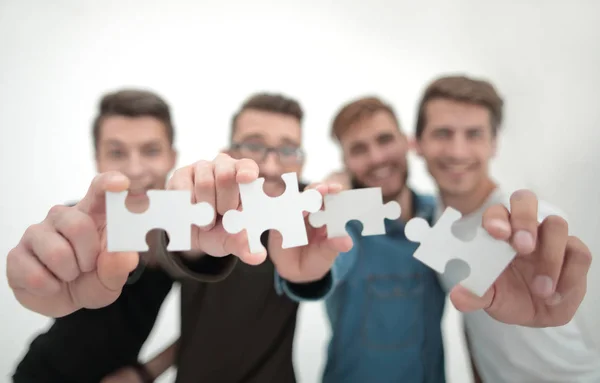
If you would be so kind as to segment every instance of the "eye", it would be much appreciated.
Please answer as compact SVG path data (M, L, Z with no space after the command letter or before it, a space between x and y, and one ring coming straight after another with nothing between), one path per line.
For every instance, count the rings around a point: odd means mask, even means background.
M125 152L119 149L113 149L108 151L108 156L112 158L120 158L125 156Z
M143 153L144 155L152 157L155 156L159 155L161 152L160 148L153 147L155 148L149 148L144 150Z
M483 134L483 132L479 129L475 129L477 130L471 130L467 133L467 137L470 138L480 138Z
M282 155L287 157L296 156L299 149L293 146L282 146L284 147L280 147L278 150L281 154Z
M249 151L257 153L264 151L265 148L264 145L257 143L245 143L241 145L242 148Z

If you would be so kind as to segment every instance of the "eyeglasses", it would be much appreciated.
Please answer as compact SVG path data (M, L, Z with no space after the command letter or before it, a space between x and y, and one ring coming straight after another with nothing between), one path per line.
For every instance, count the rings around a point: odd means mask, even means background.
M296 146L291 145L276 147L269 147L259 143L236 143L232 145L232 149L237 150L242 157L251 159L259 163L264 161L270 152L275 153L280 163L286 165L294 165L302 162L304 158L304 153L302 149Z

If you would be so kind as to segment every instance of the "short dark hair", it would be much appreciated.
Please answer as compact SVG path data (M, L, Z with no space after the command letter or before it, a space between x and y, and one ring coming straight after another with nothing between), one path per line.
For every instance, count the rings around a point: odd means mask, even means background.
M234 115L232 118L230 138L234 135L238 118L245 110L255 110L281 114L294 117L301 125L304 117L304 112L299 102L297 100L281 94L262 92L249 96L243 103L238 111Z
M436 79L428 85L419 104L417 121L416 126L416 138L421 137L426 124L426 106L429 101L436 99L446 99L480 105L486 108L490 114L492 133L495 136L500 128L503 118L503 99L500 97L495 88L490 82L480 79L473 78L462 75L457 75L453 76L444 76Z
M98 111L93 123L93 138L94 148L97 149L100 136L100 131L102 123L106 118L113 116L138 117L143 117L147 116L156 118L164 124L169 142L172 146L175 134L171 116L170 107L164 99L154 92L140 89L123 89L105 94L101 99L98 106Z
M349 130L352 125L363 119L368 118L381 111L388 113L392 117L399 129L400 129L400 125L398 119L392 106L388 104L379 98L374 96L368 96L356 99L355 99L346 104L339 110L334 118L330 134L333 139L339 141L344 134Z

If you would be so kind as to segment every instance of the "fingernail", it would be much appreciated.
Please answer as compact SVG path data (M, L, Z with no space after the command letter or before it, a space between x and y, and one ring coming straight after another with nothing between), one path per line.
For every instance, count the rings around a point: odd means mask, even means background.
M258 176L258 174L256 171L244 170L243 170L238 173L238 174L244 176L251 177Z
M551 278L547 276L538 276L534 279L532 289L534 293L542 297L548 297L552 294L553 290L553 282Z
M115 182L120 181L127 181L127 177L124 175L120 173L115 173L117 174L114 174L110 177L111 181Z
M511 230L510 224L507 222L503 220L498 219L494 219L489 222L489 226L493 227L503 232L504 233L509 234Z
M535 245L532 235L528 232L524 230L520 230L514 234L514 242L517 247L522 251L527 252L533 252Z
M551 297L546 300L546 304L549 306L553 306L557 305L562 302L562 298L563 298L561 294L557 292L555 292Z

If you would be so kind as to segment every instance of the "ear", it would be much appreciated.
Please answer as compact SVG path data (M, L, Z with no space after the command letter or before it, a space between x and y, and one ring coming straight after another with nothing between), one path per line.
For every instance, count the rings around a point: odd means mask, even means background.
M178 151L173 147L171 150L171 165L170 169L173 170L175 167L177 163L178 157Z
M413 136L407 136L408 144L409 151L413 152L417 155L420 156L422 155L422 151L417 138Z

